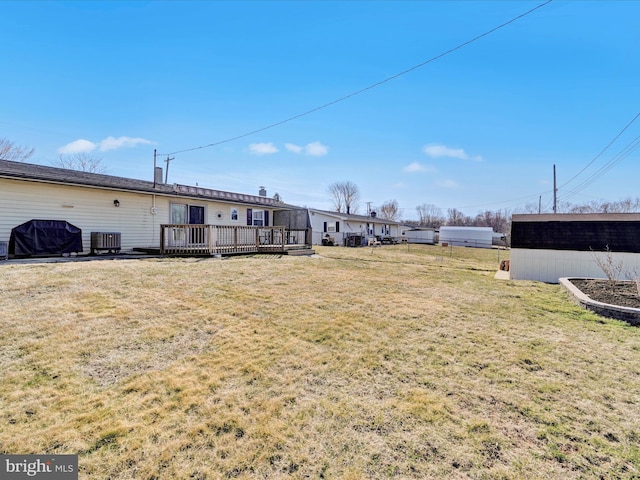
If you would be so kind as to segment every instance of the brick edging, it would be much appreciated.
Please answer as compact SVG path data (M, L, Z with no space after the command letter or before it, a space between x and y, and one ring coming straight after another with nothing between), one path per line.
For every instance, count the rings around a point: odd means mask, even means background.
M634 326L640 326L640 309L609 304L604 303L593 300L576 287L570 280L585 280L589 278L577 277L566 277L559 279L559 283L566 289L573 301L584 308L592 311L602 316L624 321Z

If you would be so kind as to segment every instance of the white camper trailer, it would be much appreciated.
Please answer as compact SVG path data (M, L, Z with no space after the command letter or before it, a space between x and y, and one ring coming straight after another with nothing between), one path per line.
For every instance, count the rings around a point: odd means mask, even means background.
M433 245L435 242L435 229L431 228L421 228L418 227L414 228L408 228L402 231L401 238L403 242L415 244L429 244Z

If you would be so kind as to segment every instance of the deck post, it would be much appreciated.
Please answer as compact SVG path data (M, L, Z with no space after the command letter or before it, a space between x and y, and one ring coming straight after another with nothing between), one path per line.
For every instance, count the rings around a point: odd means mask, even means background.
M215 243L214 239L215 235L215 226L213 225L207 225L207 233L208 233L207 237L209 254L212 255L216 253L215 250Z

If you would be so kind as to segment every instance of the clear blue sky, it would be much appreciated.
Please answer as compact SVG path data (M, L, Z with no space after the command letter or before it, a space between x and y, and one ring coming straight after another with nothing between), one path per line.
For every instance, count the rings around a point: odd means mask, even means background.
M554 1L518 20L444 56L430 60L544 3L524 1L276 1L0 2L0 56L4 68L0 80L0 136L36 150L31 162L51 166L62 152L87 152L101 160L110 175L152 180L153 150L165 154L212 144L217 145L172 155L168 181L252 194L263 184L270 196L277 192L288 203L330 210L329 184L349 180L361 190L360 213L395 198L405 219L417 218L415 207L423 203L460 210L472 216L485 209L517 211L529 202L551 208L553 168L556 164L560 199L574 204L639 196L640 164L634 141L640 134L639 118L600 157L596 157L640 111L640 1ZM347 96L351 97L309 114L298 116ZM396 75L393 79L357 94L352 94ZM252 135L242 135L294 118Z

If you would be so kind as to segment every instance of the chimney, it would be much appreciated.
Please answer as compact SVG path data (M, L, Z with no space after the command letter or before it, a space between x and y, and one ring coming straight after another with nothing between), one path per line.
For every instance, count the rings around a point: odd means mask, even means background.
M348 216L350 213L350 207L348 204L346 207L346 212Z
M163 184L163 171L162 167L155 167L154 176L154 183L157 184Z
M259 192L259 196L264 197L268 196L267 195L267 192L264 186L260 186Z

